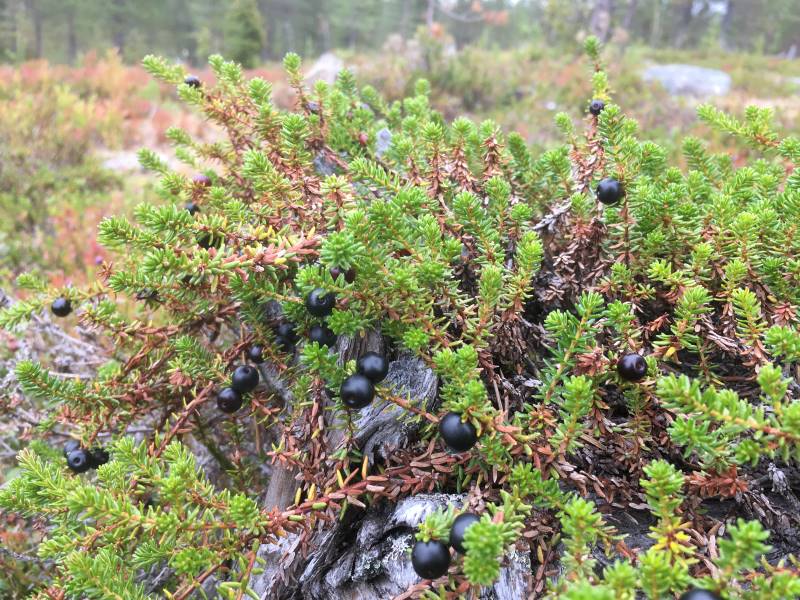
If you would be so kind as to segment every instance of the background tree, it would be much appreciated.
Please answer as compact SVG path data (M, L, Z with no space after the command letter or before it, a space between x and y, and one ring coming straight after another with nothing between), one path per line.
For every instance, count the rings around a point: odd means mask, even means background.
M253 67L258 63L265 41L265 34L261 17L256 0L235 0L226 14L224 35L226 54L246 67Z

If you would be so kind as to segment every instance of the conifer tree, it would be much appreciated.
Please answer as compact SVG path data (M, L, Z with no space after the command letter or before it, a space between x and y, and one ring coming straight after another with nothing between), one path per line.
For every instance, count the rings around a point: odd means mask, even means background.
M262 49L266 42L266 35L262 20L262 16L255 0L233 0L226 13L224 23L224 36L226 52L231 59L240 63L246 68L251 68L257 65L260 59Z

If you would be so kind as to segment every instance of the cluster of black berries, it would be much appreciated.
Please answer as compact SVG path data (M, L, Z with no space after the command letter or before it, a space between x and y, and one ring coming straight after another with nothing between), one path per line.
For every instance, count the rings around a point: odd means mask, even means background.
M331 277L335 282L340 275L344 277L345 282L350 283L355 282L356 272L354 268L345 269L338 267L333 267L328 271Z
M343 380L340 389L340 396L344 405L351 409L360 409L365 407L374 399L375 391L374 386L385 378L388 373L388 363L385 358L374 352L368 352L357 361L357 372ZM310 314L323 318L329 316L332 312L336 302L336 296L321 288L316 288L307 297L305 303L306 308ZM335 334L325 325L314 325L309 332L309 339L326 346L334 345L336 338ZM352 282L355 277L355 273L352 269L345 271L334 267L331 271L331 276L335 279L342 275L347 282Z
M289 353L294 352L295 345L298 340L299 339L293 324L288 322L282 322L275 328L276 340L279 347L283 350Z
M340 396L346 407L353 409L365 408L373 399L375 394L374 386L388 375L388 363L384 357L374 352L368 352L357 361L357 373L346 378L340 387ZM234 412L241 407L241 394L252 390L258 382L258 373L253 367L238 367L234 374L231 386L222 390L218 395L218 407L225 412ZM336 296L321 288L315 288L306 298L305 305L308 312L312 315L324 319L331 314L336 303ZM292 352L298 339L294 325L285 321L275 328L276 341L281 348L288 352ZM308 333L308 340L327 347L335 345L338 337L325 323L312 325ZM237 374L242 369L252 369L255 379L250 389L242 389L241 383L237 381ZM264 362L264 348L260 345L252 345L248 351L248 357L252 362L259 364ZM333 277L343 276L347 282L352 282L355 276L353 269L346 271L330 269Z
M222 389L217 396L217 403L218 407L222 412L233 413L240 409L242 405L242 395L253 391L257 386L259 382L259 374L257 369L250 365L240 365L234 371L231 378L230 386Z
M414 570L421 577L427 579L435 579L446 574L451 562L451 557L449 549L442 541L432 540L427 542L417 541L413 546L411 558ZM454 519L449 536L449 543L459 554L466 554L467 550L464 546L464 536L469 527L480 520L476 514L470 513L463 513Z
M357 362L357 372L343 380L340 389L340 396L344 405L351 409L360 409L365 407L375 398L375 385L384 379L388 374L388 362L384 357L374 352L367 352Z
M109 454L102 448L96 448L89 450L82 448L77 440L70 440L65 445L63 449L63 454L66 460L68 468L75 473L82 473L99 466L108 462L109 458Z
M315 288L308 296L305 301L305 305L308 312L313 315L324 319L332 314L333 309L336 303L336 298L335 294L326 292L323 288ZM313 325L309 330L308 337L310 341L319 343L321 346L332 347L337 342L337 336L325 323Z

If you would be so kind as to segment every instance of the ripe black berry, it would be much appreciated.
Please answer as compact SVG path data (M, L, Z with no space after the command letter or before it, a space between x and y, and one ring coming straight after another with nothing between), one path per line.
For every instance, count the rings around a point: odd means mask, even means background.
M450 449L459 453L467 451L474 446L478 438L476 428L469 422L462 422L460 413L450 412L442 418L439 424L439 428L440 434Z
M463 544L465 533L468 527L480 520L478 516L472 513L464 513L455 518L450 531L449 543L456 551L462 554L466 554L466 549Z
M325 317L331 314L336 302L336 296L332 293L327 293L323 288L316 288L307 296L305 303L308 312L315 316L321 317Z
M82 473L87 471L92 467L89 453L85 450L79 448L68 453L66 457L67 465L74 473Z
M276 342L281 349L285 352L289 353L293 353L295 349L295 343L280 336L276 336Z
M263 350L264 350L263 346L256 344L251 346L248 350L248 359L257 364L260 364L264 362Z
M102 448L95 448L89 451L89 459L91 468L96 468L108 462L110 458L109 453Z
M416 573L421 577L427 579L435 579L446 574L449 567L451 558L447 546L439 541L431 541L427 542L417 541L414 545L411 558L413 567Z
M312 342L316 342L323 346L331 347L337 342L337 336L331 329L324 325L317 324L312 326L309 330L308 339Z
M622 356L617 363L617 369L618 373L622 379L633 382L642 380L647 374L647 364L645 358L636 353L629 353Z
M295 328L293 324L288 322L283 322L277 326L276 330L276 335L283 338L288 341L293 342L297 342L297 334Z
M374 352L367 352L357 361L357 372L369 378L374 384L384 380L388 373L388 361L382 356Z
M137 292L135 298L139 300L158 302L159 298L158 291L151 288L146 288Z
M65 443L63 450L63 454L65 458L71 452L80 449L80 444L77 440L71 439Z
M65 317L71 313L72 309L70 300L62 297L60 297L53 302L51 306L51 310L53 314L59 317Z
M694 588L684 593L680 598L680 600L721 600L720 596L710 591L697 588Z
M217 406L222 412L229 413L235 413L242 405L242 398L239 392L229 386L221 390L217 395Z
M351 409L360 409L366 406L373 400L375 392L373 383L365 376L358 374L354 374L345 379L342 384L340 390L340 396L344 405Z
M282 349L286 352L293 352L298 337L293 324L288 322L283 322L276 329L276 342L279 346Z
M200 211L200 210L199 206L195 203L193 202L189 202L184 205L185 210L186 210L191 214L189 215L193 215Z
M332 267L329 271L330 276L335 280L341 275L344 275L344 278L347 283L353 283L355 279L356 275L355 269L352 268L345 270L339 267Z
M596 189L597 199L604 204L614 204L620 201L624 195L624 189L621 183L617 180L613 178L606 178L600 181Z
M234 371L231 378L231 385L230 387L240 393L248 393L255 389L259 381L259 375L258 371L255 367L248 365L239 365Z
M210 187L212 184L212 180L207 176L203 174L197 174L192 179L193 183L199 186L204 187Z
M595 99L590 102L589 111L592 115L597 116L604 110L605 104L602 100Z
M200 80L197 76L193 75L189 75L184 79L184 83L192 87L198 88L202 85Z

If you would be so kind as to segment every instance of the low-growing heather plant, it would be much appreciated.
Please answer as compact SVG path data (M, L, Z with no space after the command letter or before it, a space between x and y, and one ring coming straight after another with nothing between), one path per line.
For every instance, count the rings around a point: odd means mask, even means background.
M168 566L157 593L174 599L198 595L212 576L222 598L258 597L248 583L263 568L256 549L287 534L307 534L350 512L431 490L465 493L464 504L432 513L418 529L413 564L435 578L415 584L405 597L470 598L496 580L512 548L532 555L531 596L568 599L673 598L697 587L721 598L778 599L800 596L800 582L794 558L765 559L771 542L787 546L776 515L765 494L750 494L766 470L794 465L800 456L800 333L796 322L800 297L800 141L774 131L769 109L749 108L741 120L702 105L700 119L761 153L762 158L739 167L727 156L708 154L701 139L685 139L686 171L668 164L665 150L641 138L636 125L613 100L595 39L588 40L594 95L581 124L556 116L565 144L533 157L519 135L460 118L449 124L429 106L427 83L420 80L412 97L389 104L345 70L334 84L303 88L298 56L289 54L284 63L297 98L294 111L274 108L269 84L217 56L209 59L218 83L212 87L159 58L146 57L144 66L228 135L224 141L200 144L178 128L169 132L177 157L198 175L173 171L149 150L140 152L141 164L158 174L160 202L140 205L133 221L115 217L101 223L98 240L118 257L88 289L52 289L31 274L17 281L32 294L1 312L1 325L15 330L46 309L106 334L110 355L93 380L65 379L30 360L18 362L15 372L26 400L40 408L39 441L19 454L19 472L0 492L2 509L47 524L37 554L54 565L34 598L146 598L141 572ZM356 338L382 335L388 358L411 352L434 372L441 383L434 411L381 382L385 364L338 360L336 337ZM376 396L402 408L417 437L381 462L362 450L354 431L357 410ZM296 473L296 499L288 507L262 505L265 460ZM614 526L614 515L633 510L650 512L650 545L634 548ZM200 467L191 444L206 446L223 473L214 483ZM449 554L450 528L463 511L478 515L455 542L465 552ZM746 508L718 518L704 513L707 499L736 500ZM60 452L65 436L79 440L67 457L73 471L96 466L96 474L70 474ZM117 298L138 298L142 310L131 318L118 311ZM107 463L96 450L110 436Z

